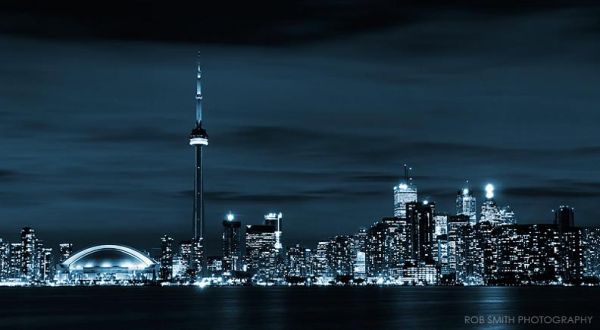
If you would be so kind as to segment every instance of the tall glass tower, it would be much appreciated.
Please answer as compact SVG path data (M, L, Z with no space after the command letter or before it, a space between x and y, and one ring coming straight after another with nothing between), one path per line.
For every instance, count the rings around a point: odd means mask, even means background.
M502 221L499 209L495 201L494 196L495 187L491 184L487 184L485 187L486 194L485 199L481 207L481 213L480 222L488 221L492 226L499 225Z
M399 183L398 185L393 187L394 195L394 217L406 218L406 204L412 202L417 202L417 188L412 182L412 178L409 177L409 173L410 167L409 169L406 164L404 165L405 175L404 180Z
M38 241L36 237L35 230L29 227L24 227L21 231L21 271L22 275L31 280L35 279L37 274L37 247Z
M269 213L264 216L266 226L267 225L274 226L275 230L275 237L276 239L275 248L278 252L282 247L281 239L282 231L282 219L283 215L281 212L277 213L276 212L273 212Z
M465 215L469 217L469 223L472 225L476 225L477 220L476 197L472 193L468 187L464 187L464 188L458 191L456 201L456 215Z
M558 226L561 232L567 228L574 227L574 208L565 205L561 205L558 209L554 211L555 215L554 224Z
M232 213L228 213L225 220L222 221L223 228L222 243L223 271L237 271L241 270L240 262L241 262L241 249L240 238L241 222L236 220L234 215Z

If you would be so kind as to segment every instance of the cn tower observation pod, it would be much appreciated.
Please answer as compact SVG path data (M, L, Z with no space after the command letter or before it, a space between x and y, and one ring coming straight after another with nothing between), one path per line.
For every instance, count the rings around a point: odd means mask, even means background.
M155 280L159 264L142 253L132 248L120 245L100 245L87 248L76 253L71 256L59 265L57 270L60 283L77 283L81 284L92 283L111 283L116 284L123 283L142 282Z

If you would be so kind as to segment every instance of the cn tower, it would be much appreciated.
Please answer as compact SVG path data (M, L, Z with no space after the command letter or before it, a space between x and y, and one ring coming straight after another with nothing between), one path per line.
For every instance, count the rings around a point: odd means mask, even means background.
M194 147L195 151L195 168L194 191L193 220L194 241L203 245L202 243L204 236L204 209L203 186L202 155L202 147L208 145L208 136L206 131L202 125L202 102L201 79L201 71L199 54L198 53L197 74L196 105L196 119L195 126L190 135L190 145Z

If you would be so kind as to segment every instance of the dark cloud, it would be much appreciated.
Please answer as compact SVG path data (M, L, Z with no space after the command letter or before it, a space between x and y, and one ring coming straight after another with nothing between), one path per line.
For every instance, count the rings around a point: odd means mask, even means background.
M393 26L404 26L437 18L440 12L464 13L485 18L545 11L577 5L589 7L594 3L587 1L454 1L451 5L444 1L394 1L390 0L324 1L308 1L300 0L284 1L266 0L255 2L240 1L212 2L171 1L167 3L159 1L122 0L117 2L109 1L89 1L84 4L74 0L60 0L47 4L29 0L6 0L0 6L0 32L48 38L82 39L86 38L194 42L276 45L288 45L294 43L337 38ZM428 42L428 34L421 34L404 41L408 49L414 52L447 50L456 48L450 44Z
M134 127L124 128L120 130L114 129L96 129L89 132L89 142L93 143L98 142L115 143L115 142L144 143L149 143L153 144L160 143L164 143L175 144L181 142L182 138L181 134L176 134L164 131L164 130L158 127L148 127L132 126Z
M399 178L398 174L370 173L371 174L360 174L348 176L347 180L351 182L376 182L395 183Z
M322 201L327 201L343 199L353 199L357 197L361 197L368 196L372 197L379 196L386 196L385 192L377 190L346 190L338 188L327 188L323 189L302 191L294 193L285 193L276 191L262 194L252 193L245 194L235 191L206 191L205 196L208 201L233 203L267 203L271 204L286 203L300 203L319 200ZM193 190L188 190L179 194L187 199L193 198Z
M8 179L12 179L18 176L18 173L15 171L0 169L0 179L4 180Z
M377 134L377 130L369 130L367 134L360 132L330 132L290 127L249 126L240 128L219 138L220 145L225 148L236 149L245 146L250 152L257 145L261 146L261 152L266 152L275 157L285 153L291 157L312 158L324 161L335 153L335 158L345 157L345 162L359 162L363 164L370 161L400 162L407 156L396 151L401 150L410 150L412 158L425 157L432 154L444 154L445 161L455 161L459 159L467 159L481 161L491 161L505 163L526 159L530 162L544 163L562 157L568 159L586 157L600 157L600 148L596 147L554 148L544 145L537 148L512 148L496 144L482 145L466 143L458 143L425 141L406 142L401 139L392 139L389 135ZM372 178L378 181L396 178L401 174L390 174Z
M561 187L551 188L547 186L542 187L509 187L503 190L503 193L509 196L517 197L540 198L549 197L566 199L567 198L576 198L581 197L583 198L600 197L600 189L595 191L578 189L575 187Z

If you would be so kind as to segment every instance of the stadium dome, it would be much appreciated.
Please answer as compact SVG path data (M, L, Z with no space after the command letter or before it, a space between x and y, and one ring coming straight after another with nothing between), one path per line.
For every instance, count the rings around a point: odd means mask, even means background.
M87 282L94 282L98 281L111 283L118 282L131 282L153 280L155 279L158 266L157 263L142 253L132 248L119 245L99 245L85 249L74 254L59 265L59 275L62 281L76 282L80 281Z

